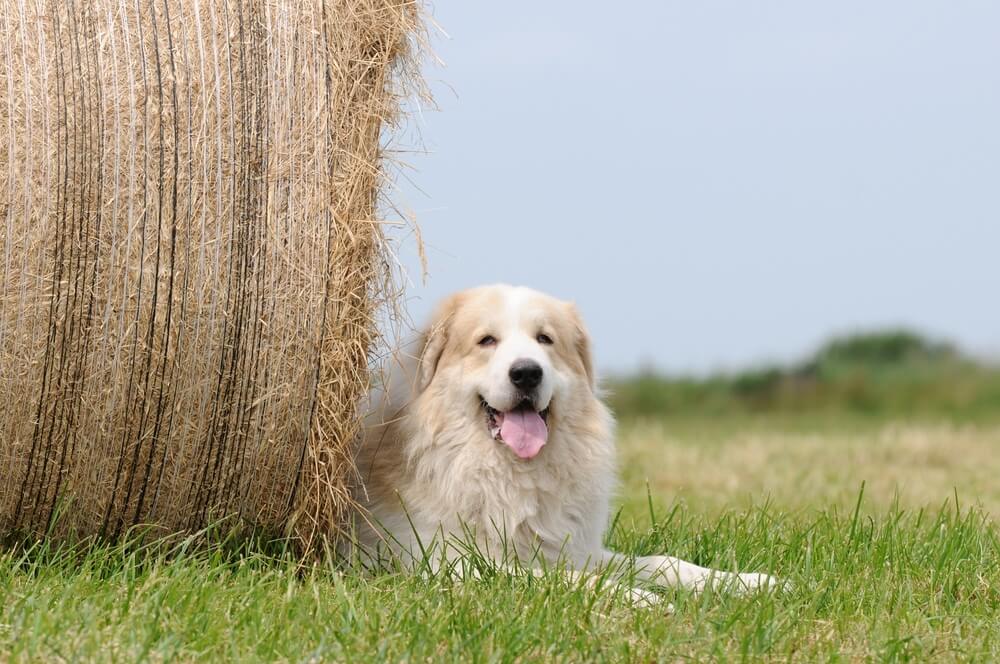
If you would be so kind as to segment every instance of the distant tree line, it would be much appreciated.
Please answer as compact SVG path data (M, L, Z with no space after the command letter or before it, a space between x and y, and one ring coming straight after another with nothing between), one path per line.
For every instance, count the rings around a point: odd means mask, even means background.
M718 374L703 378L672 376L650 371L614 378L608 382L611 404L619 418L692 414L723 414L730 413L844 411L875 414L929 414L962 417L1000 417L1000 368L963 354L954 345L930 339L910 330L888 330L848 335L831 340L805 361L796 364L765 366L741 372Z

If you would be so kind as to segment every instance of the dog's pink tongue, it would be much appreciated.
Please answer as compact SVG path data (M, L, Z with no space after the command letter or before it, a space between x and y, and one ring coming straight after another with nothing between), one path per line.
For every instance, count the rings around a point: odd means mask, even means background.
M547 441L547 427L540 414L529 408L522 408L517 410L504 413L501 429L501 438L521 459L529 459L535 457Z

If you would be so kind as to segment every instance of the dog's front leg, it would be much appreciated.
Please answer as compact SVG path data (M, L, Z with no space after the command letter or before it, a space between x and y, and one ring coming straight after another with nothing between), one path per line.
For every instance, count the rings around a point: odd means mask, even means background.
M699 592L709 588L745 593L779 588L779 581L770 575L755 573L732 573L706 568L671 556L646 556L633 558L605 550L602 564L612 566L625 572L634 572L636 578L649 582L670 587L680 587Z
M671 603L663 603L662 597L654 592L646 589L620 585L616 581L611 584L613 589L622 592L628 603L637 608L651 608L658 607L667 613L671 613L675 610ZM570 570L564 572L569 580L574 583L583 583L588 589L598 589L602 587L600 576L591 571ZM545 573L537 568L532 572L536 576L541 576Z

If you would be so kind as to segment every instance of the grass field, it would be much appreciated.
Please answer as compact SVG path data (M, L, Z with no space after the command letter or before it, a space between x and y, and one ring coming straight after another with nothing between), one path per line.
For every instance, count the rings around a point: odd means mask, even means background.
M730 417L709 419L632 421L622 424L622 508L610 538L612 546L635 553L671 553L703 564L773 572L793 582L790 592L746 598L666 592L676 611L632 609L614 590L594 591L553 572L541 578L487 572L475 581L388 573L367 577L325 567L302 572L286 560L257 551L158 554L124 549L100 549L77 555L41 550L0 553L0 661L102 660L107 661L223 660L244 661L648 661L705 660L981 661L1000 660L1000 542L995 520L1000 504L1000 425L835 417Z

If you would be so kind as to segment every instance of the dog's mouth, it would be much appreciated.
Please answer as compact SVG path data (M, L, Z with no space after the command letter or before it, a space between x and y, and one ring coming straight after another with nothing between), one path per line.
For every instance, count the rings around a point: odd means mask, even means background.
M530 459L537 455L546 442L548 435L547 423L549 408L540 411L536 410L533 403L528 399L523 400L511 411L502 411L495 409L480 397L482 407L485 413L487 427L491 437L496 441L506 444L519 458Z

